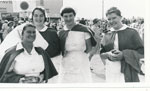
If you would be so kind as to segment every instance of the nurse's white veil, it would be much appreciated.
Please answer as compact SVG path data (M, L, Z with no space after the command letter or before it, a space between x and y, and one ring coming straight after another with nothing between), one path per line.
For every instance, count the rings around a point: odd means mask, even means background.
M19 42L21 42L21 33L23 29L23 27L28 23L24 23L24 24L18 26L14 29L8 34L0 45L0 63L1 61L1 60L5 53L5 51L13 46L14 46ZM48 44L46 40L42 37L40 33L36 30L36 38L34 42L34 46L39 47L43 47L41 48L46 49L48 46Z

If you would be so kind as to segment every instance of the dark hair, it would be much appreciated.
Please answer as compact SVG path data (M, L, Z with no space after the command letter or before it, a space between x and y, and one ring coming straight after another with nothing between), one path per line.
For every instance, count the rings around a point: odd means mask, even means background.
M27 24L23 27L22 34L23 35L25 30L26 30L27 27L31 27L36 28L33 24Z
M62 13L60 13L62 17L64 13L73 13L75 17L76 15L76 13L74 9L70 7L66 7L68 8L64 8L61 12Z
M40 7L36 7L32 12L32 16L31 20L33 21L33 17L35 10L38 10L42 12L45 18L44 21L45 23L47 19L46 18L46 13L45 9Z
M108 10L107 11L106 16L108 16L110 14L115 13L116 15L121 16L121 11L116 7L112 7Z

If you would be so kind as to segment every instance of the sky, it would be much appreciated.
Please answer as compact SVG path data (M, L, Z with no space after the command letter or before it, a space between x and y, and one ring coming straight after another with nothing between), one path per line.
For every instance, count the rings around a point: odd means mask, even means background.
M113 6L118 7L121 11L123 16L127 18L130 18L134 16L135 17L144 17L145 15L145 1L147 0L104 0L104 13L102 13L102 0L63 0L63 7L70 6L74 8L77 12L77 17L92 18L90 19L97 18L102 18L102 14L103 15L105 19L105 14L108 9Z

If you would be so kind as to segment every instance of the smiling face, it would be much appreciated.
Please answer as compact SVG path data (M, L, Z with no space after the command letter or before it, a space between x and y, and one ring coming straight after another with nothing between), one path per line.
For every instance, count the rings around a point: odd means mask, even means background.
M36 32L34 27L25 27L27 28L23 31L22 36L22 42L31 43L33 43L34 39L35 41L36 36Z
M122 17L117 15L116 13L111 13L107 15L107 18L110 25L112 27L115 29L117 29L121 28L122 24L121 21Z
M35 26L39 25L39 26L44 24L45 20L45 16L43 12L37 9L37 11L36 9L33 13L33 17L31 18L33 18L33 22L35 25Z
M75 23L75 19L74 21L75 17L75 14L74 16L73 12L69 13L64 13L63 16L62 16L66 25L71 25Z

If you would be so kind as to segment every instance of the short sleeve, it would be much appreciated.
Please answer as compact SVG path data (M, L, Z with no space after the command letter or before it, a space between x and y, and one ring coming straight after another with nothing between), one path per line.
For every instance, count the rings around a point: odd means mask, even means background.
M91 36L89 33L85 32L84 33L85 39L89 39Z

